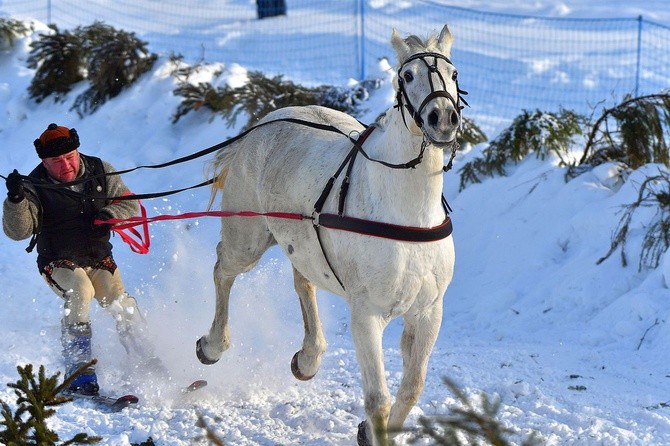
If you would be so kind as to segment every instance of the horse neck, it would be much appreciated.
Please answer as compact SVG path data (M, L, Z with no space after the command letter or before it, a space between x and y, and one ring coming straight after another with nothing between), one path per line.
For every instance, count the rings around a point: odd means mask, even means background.
M403 169L395 169L366 160L362 163L364 176L366 176L370 197L379 197L383 203L372 203L373 207L378 205L396 224L415 225L426 227L439 224L445 218L441 203L443 186L444 151L428 144L424 152L422 161L415 168ZM383 120L363 147L370 157L395 164L404 163L416 158L420 153L423 137L411 133L406 126L400 113L395 108L388 111Z

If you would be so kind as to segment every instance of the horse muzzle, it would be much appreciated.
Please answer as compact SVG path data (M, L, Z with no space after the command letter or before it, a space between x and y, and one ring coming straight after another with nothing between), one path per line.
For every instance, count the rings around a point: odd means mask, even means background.
M428 96L421 105L417 114L420 120L419 124L426 138L433 144L439 146L446 146L450 144L455 140L456 134L461 122L461 117L459 109L451 96L445 91L437 91Z

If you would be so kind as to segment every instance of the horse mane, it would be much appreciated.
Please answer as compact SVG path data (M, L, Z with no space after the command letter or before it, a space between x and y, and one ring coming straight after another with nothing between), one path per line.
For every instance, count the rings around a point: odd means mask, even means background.
M420 37L415 35L411 35L406 38L405 41L410 47L412 52L429 51L434 51L439 52L438 41L438 37L434 32L427 37L424 42Z
M427 47L427 43L424 43L421 39L421 38L415 35L409 35L405 40L408 45L413 49L411 50L423 50L424 47ZM433 39L431 40L435 40L435 36L434 35L428 38L428 40Z

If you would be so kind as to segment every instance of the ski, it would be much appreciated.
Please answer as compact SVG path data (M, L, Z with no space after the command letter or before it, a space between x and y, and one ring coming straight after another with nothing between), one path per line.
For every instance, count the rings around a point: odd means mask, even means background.
M131 407L136 406L140 399L136 395L129 394L118 397L98 394L94 395L85 394L74 392L65 392L64 395L71 397L74 399L78 399L90 401L113 412L118 412L127 407Z
M127 407L135 407L139 403L139 399L136 395L128 394L119 397L100 394L94 395L85 394L76 392L67 391L62 394L75 399L90 401L99 406L107 409L113 412L118 412ZM207 386L207 380L195 380L194 382L182 388L181 393L184 395L192 393Z
M187 386L182 389L182 393L185 394L193 392L207 386L208 382L205 380L201 380L201 379L193 382Z

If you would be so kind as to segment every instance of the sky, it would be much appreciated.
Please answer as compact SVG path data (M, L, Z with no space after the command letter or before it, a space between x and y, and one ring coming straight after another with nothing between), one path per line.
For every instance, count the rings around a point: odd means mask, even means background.
M500 421L516 432L510 439L516 445L535 430L546 445L670 445L670 329L667 322L670 305L670 254L665 253L658 268L638 270L636 261L647 226L653 221L654 211L645 208L633 220L627 247L630 264L623 268L617 252L598 266L595 262L606 253L624 206L634 201L644 178L668 169L655 164L624 172L616 164L606 164L566 182L556 159L539 160L532 156L508 168L508 174L459 190L458 169L480 154L485 144L459 152L452 171L445 174L444 193L452 208L456 262L454 278L445 295L442 327L430 361L425 390L405 425L415 426L419 417L447 413L458 401L442 381L449 377L476 403L482 394L500 398ZM232 346L215 366L201 366L194 353L195 341L207 332L213 316L214 296L212 277L219 223L215 217L152 223L150 254L135 255L116 236L114 253L129 292L138 299L157 350L173 375L170 382L132 373L109 316L99 307L93 309L94 351L99 360L98 375L103 392L138 394L141 406L110 415L81 400L59 407L49 423L65 439L79 432L102 436L106 445L127 445L152 437L159 446L197 445L204 431L195 424L200 416L227 445L352 445L358 424L365 417L357 362L349 330L348 308L342 299L321 290L317 297L329 347L316 378L305 383L293 379L289 362L302 343L302 322L289 262L278 248L269 249L256 269L237 278L231 297ZM78 86L64 103L32 102L26 93L32 74L25 62L33 35L19 41L13 50L0 53L0 173L5 175L15 168L26 175L38 162L31 143L51 121L76 128L82 141L81 152L108 160L119 169L168 161L200 150L236 135L244 120L230 128L219 118L212 119L204 109L171 123L180 100L171 93L176 85L165 57L137 84L84 119L68 109L85 86ZM49 291L36 270L35 253L25 253L26 242L16 242L0 235L0 281L3 302L0 318L0 383L17 381L16 365L43 364L50 374L59 370L61 301ZM561 17L616 17L638 15L670 25L670 4L662 0L641 2L592 0L588 8L579 1L535 0L518 6L506 1L463 0L458 5L482 10ZM197 160L166 170L140 170L123 176L127 185L137 193L156 192L202 182L206 160ZM143 202L150 216L206 210L210 192L201 189ZM402 367L399 349L400 321L394 321L385 332L384 349L388 382L392 393L398 388ZM380 88L371 95L363 122L368 121L393 104L389 78ZM210 386L185 398L178 389L196 379L206 379ZM245 67L232 65L224 73L229 83L244 82ZM0 399L13 402L13 392L0 384Z

